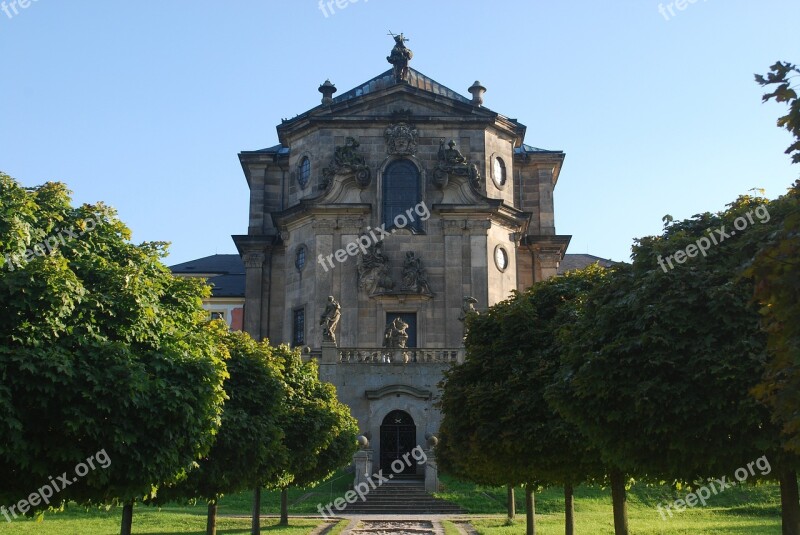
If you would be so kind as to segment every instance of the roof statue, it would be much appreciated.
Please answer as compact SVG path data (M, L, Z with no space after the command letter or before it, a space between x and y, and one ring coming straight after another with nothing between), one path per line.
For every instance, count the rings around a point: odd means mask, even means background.
M393 65L395 78L396 82L408 82L409 63L413 56L412 51L405 46L405 41L409 41L410 39L405 38L403 34L396 35L389 33L395 40L395 45L386 60Z

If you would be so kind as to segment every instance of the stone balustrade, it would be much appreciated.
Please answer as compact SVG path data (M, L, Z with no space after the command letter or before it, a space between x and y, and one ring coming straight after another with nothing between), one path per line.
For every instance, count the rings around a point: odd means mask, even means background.
M401 348L397 349L391 348L337 348L338 362L354 364L362 363L375 364L408 364L431 363L462 363L464 359L464 348Z

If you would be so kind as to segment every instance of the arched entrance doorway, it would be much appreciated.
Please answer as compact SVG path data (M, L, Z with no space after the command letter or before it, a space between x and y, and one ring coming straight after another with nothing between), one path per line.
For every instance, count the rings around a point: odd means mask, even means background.
M411 416L404 411L394 410L385 417L380 428L380 468L385 476L389 474L415 474L416 463L410 453L416 445L416 427ZM402 463L403 470L397 473L392 470L392 462L399 459ZM395 463L396 468L401 463Z

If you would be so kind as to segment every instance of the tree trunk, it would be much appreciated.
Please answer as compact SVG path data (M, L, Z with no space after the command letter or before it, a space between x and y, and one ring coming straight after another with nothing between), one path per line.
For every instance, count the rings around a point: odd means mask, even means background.
M507 490L507 514L509 522L515 520L515 497L514 488L512 485L508 485Z
M280 526L288 526L288 489L284 487L281 491L281 502L280 509L281 507L280 518Z
M120 535L131 535L132 531L133 500L124 504L122 512L122 516L121 527Z
M617 470L612 470L610 474L612 494L615 535L628 535L628 525L627 502L625 483L625 475L621 472Z
M565 502L565 535L575 535L574 514L574 489L572 484L566 484L564 488Z
M217 506L217 502L218 501L214 500L208 503L207 524L207 528L206 535L216 535L217 531L216 528Z
M782 535L800 535L800 497L798 493L797 474L794 470L782 471L780 478L781 505L782 523Z
M261 487L254 489L253 510L251 528L251 535L260 535L261 531L260 526L260 517L261 495Z
M532 484L525 485L526 501L526 535L535 535L536 531L535 524L535 498Z

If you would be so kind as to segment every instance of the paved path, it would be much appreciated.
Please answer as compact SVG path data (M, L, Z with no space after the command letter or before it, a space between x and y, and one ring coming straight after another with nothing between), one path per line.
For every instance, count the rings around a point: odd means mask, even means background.
M444 535L445 531L442 525L442 520L452 518L447 515L395 515L381 516L372 515L368 516L348 516L349 523L341 535ZM476 535L476 531L468 522L453 520L462 535Z

